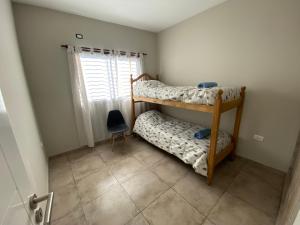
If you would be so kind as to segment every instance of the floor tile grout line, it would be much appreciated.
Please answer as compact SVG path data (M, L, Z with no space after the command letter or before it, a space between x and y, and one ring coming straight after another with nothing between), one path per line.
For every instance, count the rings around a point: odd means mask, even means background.
M245 171L243 171L243 168L246 166L247 162L242 166L242 167L231 183L228 187L225 193L224 194L226 193L242 201L252 207L261 212L265 215L269 217L269 218L273 218L273 216L270 215L263 210L259 209L258 207L251 203L229 192L230 187L238 177L241 173L245 173ZM276 220L276 217L278 214L278 210L277 213L275 216L274 216ZM248 174L247 172L246 174ZM256 175L255 177L257 177Z
M77 187L78 183L76 182L78 182L75 178L72 167L71 168L72 174L76 190L78 195L80 199L79 204L81 209L83 213L84 219L87 225L88 223L89 225L89 222L87 218L87 216L83 208L82 202L82 198L79 192L78 185Z
M244 165L242 165L239 171L232 180L228 186L224 191L213 207L211 209L207 215L205 219L210 219L208 218L210 214L219 202L221 199L226 193L240 200L249 205L257 210L261 212L265 215L272 219L272 217L267 214L263 211L254 206L250 203L244 200L239 197L234 195L229 192L230 188L234 182L236 180L243 170L242 169L246 166L246 162Z
M141 211L142 212L152 205L155 201L159 199L160 197L171 189L172 189L172 188L168 186L169 187L165 190L161 192L163 193L160 193L157 197L147 204L148 205L144 207Z
M127 221L125 224L128 223L128 222L139 214L139 209L138 208L136 204L133 200L129 194L123 186L115 176L113 173L109 171L111 175L112 176L113 176L115 180L116 180L119 185L123 190L126 194L130 200L134 205L136 210L136 212L138 212L135 216L134 214L134 217Z
M283 180L282 179L281 189L278 189L272 186L274 185L272 184L269 182L268 182L264 179L262 177L251 174L251 172L246 171L245 168L247 165L251 166L251 162L255 162L256 163L255 161L249 160L243 165L243 168L241 168L241 172L243 172L249 175L257 177L258 179L269 185L272 189L276 189L277 191L282 192L282 189L284 178L286 175L286 173L284 173ZM265 167L264 165L257 163L261 166ZM269 169L274 169L270 167L271 168L267 167Z
M145 167L144 171L148 170L148 171L153 173L160 181L166 184L169 188L163 191L148 204L143 209L139 210L137 206L131 197L122 184L108 168L109 174L114 177L115 181L119 184L134 205L137 210L137 214L127 222L127 223L134 218L140 214L144 216L148 223L149 223L143 212L148 208L164 194L171 189L177 194L189 205L196 210L199 214L204 215L200 212L193 206L179 193L175 189L175 185L182 179L187 176L188 172L176 181L174 184L170 185L161 179L153 170L154 165L165 159L161 157L161 159L151 165L152 166ZM260 180L265 181L260 177L252 174L244 170L244 169L249 162L244 162L241 166L238 172L234 175L232 180L231 180L215 203L208 212L206 216L204 216L202 224L207 220L212 211L221 200L224 195L228 194L238 199L251 206L273 220L276 219L276 216L271 216L255 206L241 198L230 193L230 188L241 173L249 174L256 177ZM73 170L71 161L68 155L66 153L66 160L70 166L70 169L72 174L73 186L74 184L78 195L80 199L79 206L82 210L85 222L88 222L86 215L83 209L83 204L81 201L82 198L79 194L78 186L77 185L79 180L83 179L103 169L100 168L94 172L76 181ZM94 148L93 150L96 151L96 155L104 162L106 168L112 165L104 161L99 151ZM129 153L128 157L132 157L141 163L145 164L132 153ZM268 182L263 182L270 186L272 185ZM58 220L64 218L64 217L56 219ZM135 177L138 174L134 174ZM118 163L117 161L114 163ZM95 199L91 200L94 201ZM86 153L89 154L91 153Z
M203 216L203 222L204 222L206 218L205 214L204 214L198 210L195 206L191 205L191 203L189 203L185 197L184 197L179 193L172 187L171 189L182 199L185 201L183 202L185 202L196 211L202 216Z
M147 224L147 225L151 225L150 224L145 217L142 212L141 210L137 215L128 221L124 224L122 225L127 225L135 218L140 215L142 215L145 220L146 220Z
M72 163L73 162L70 162L71 166L71 170L73 178L73 179L77 193L80 199L79 204L80 207L82 211L86 224L90 224L83 206L82 198L79 191L78 186L78 181L79 181L90 175L95 174L93 173L92 173L86 176L81 178L81 179L76 180L75 177L73 170ZM69 157L66 158L70 161Z
M259 176L254 175L249 172L245 171L246 170L241 170L241 172L251 176L255 177L263 183L267 185L272 189L280 193L282 192L282 186L283 184L281 185L281 189L274 187L274 185L269 182L268 182Z
M274 216L274 218L275 220L277 215L273 216L272 216L267 213L263 210L262 210L255 206L251 203L250 203L243 199L238 196L236 196L233 194L229 192L225 192L232 197L236 198L241 201L245 203L258 211L260 211L262 213L266 216L272 219L273 219Z
M76 193L79 198L79 201L78 206L73 207L76 208L80 208L82 211L84 219L87 225L88 223L88 221L82 206L81 197L79 193L77 185L73 172L72 167L70 167L73 181L73 185L72 183L71 185L76 189ZM56 219L57 220L53 220L53 221L57 221L62 219L66 217L73 212L71 211L69 212L65 215L61 217ZM71 184L69 184L65 185L59 188L61 189L66 186L69 185ZM67 159L68 161L68 156Z
M210 209L205 217L205 220L210 218L209 217L209 216L213 210L221 200L223 196L227 193L230 187L241 172L241 170L244 165L242 165L240 169L236 175L234 176L232 180L224 190L216 202Z
M167 191L171 189L171 187L169 187L166 183L162 182L168 187L165 191L161 191L163 192L161 193L150 202L146 205L148 206L143 207L143 209L138 209L138 207L135 207L141 212L143 211L148 207L163 194L167 192ZM131 198L129 194L123 186L122 183L119 183L129 196L132 201L134 202L132 198ZM152 171L148 171L150 172L160 180L157 176L157 175L152 172ZM131 177L133 177L137 175L136 173L134 176ZM147 168L146 170L148 170Z

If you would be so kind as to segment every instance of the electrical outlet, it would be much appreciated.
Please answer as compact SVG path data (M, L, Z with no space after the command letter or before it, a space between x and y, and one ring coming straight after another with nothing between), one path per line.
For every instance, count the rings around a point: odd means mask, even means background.
M259 142L263 142L264 141L264 137L260 135L254 134L253 139Z

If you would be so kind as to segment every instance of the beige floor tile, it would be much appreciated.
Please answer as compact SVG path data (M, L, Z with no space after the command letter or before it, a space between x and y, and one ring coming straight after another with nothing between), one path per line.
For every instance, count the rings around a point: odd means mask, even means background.
M159 198L143 211L143 214L148 222L152 225L201 225L204 218L205 217L200 214L193 208L174 191L170 189L170 190L163 194Z
M208 213L216 203L221 196L224 191L213 183L210 187L206 182L206 178L200 175L193 172L189 172L188 175L181 179L173 188L177 192L202 214L207 215Z
M66 161L68 161L67 155L68 154L64 153L59 155L49 157L49 167L54 166L55 166L55 167L66 163Z
M125 225L149 225L149 224L144 217L142 213L139 214L135 217L127 224Z
M271 185L275 188L282 191L283 183L285 175L283 172L277 170L263 165L252 161L248 161L244 168L243 167L243 171L252 175L259 177Z
M75 184L71 167L66 167L63 169L56 170L54 169L50 169L49 172L49 189L52 191L54 191L67 185L75 185Z
M234 179L239 173L244 166L246 162L246 160L240 157L236 157L233 161L229 160L228 159L223 161L216 167L213 179L213 184L225 190L232 183Z
M104 169L92 174L78 181L77 184L78 191L81 198L81 202L86 203L90 201L95 199L110 189L113 185L117 183L116 179L109 173L108 169Z
M239 199L234 197L227 193L222 196L222 197L216 206L207 218L217 225L273 225L273 220L262 212L253 207L249 204Z
M61 218L65 216L74 210L79 207L80 202L80 198L78 194L77 190L74 185L69 185L56 191L55 190L54 196L52 214L52 219L55 220Z
M164 152L164 150L159 149L149 144L145 144L144 146L138 149L139 150L132 155L147 166L151 166L153 165L167 156L167 153Z
M205 223L204 221L203 225L216 225L214 223L207 219L206 221L205 219Z
M188 167L183 162L178 159L178 160L173 157L169 157L164 159L155 164L154 165L151 169L154 173L160 177L164 182L170 186L172 186L181 178L188 172Z
M115 177L116 177L119 182L123 182L125 181L139 172L145 169L145 166L140 162L136 159L132 157L128 157L124 159L115 163L110 166L110 170Z
M133 217L137 215L137 210L134 204L124 190L118 185L114 185L112 189L100 197L93 201L83 206L84 211L88 222L91 225L123 225L129 222Z
M49 172L54 173L52 174L57 174L61 172L61 171L65 171L72 167L68 159L66 154L62 154L64 155L60 155L52 157L49 160Z
M87 155L92 154L90 153L95 153L95 149L93 148L83 148L85 149L80 149L71 151L67 153L67 156L70 162L73 162L81 159Z
M72 169L74 177L76 181L83 178L84 177L102 169L106 167L105 163L103 161L97 153L91 153L87 155L86 155L79 160L74 161L71 165L72 165Z
M139 137L129 137L126 144L119 142L112 151L110 143L102 143L94 149L83 149L50 158L49 163L49 186L55 193L52 218L52 225L95 225L100 224L111 225L178 225L192 224L213 225L271 225L277 212L284 174L272 169L238 157L233 161L224 161L216 169L212 186L206 185L206 178L195 173L192 168L187 167L183 162L175 159L167 153L149 144ZM229 186L228 193L222 195ZM206 214L209 214L207 219L203 221ZM121 183L121 187L115 178ZM172 189L167 189L173 185ZM138 214L142 208L142 213Z
M130 156L130 153L127 148L118 147L114 147L113 150L111 146L112 145L106 144L105 145L97 146L96 151L99 152L100 155L103 160L106 164L112 164L124 159Z
M240 198L245 201L268 214L268 215L273 216L277 215L277 213L279 206L281 193L270 185L266 183L257 177L251 175L243 172L241 172L234 181L230 187L228 191L233 195Z
M81 207L82 206L78 207L71 212L65 216L57 220L51 222L51 225L87 225L83 211Z
M169 188L166 184L161 181L157 176L150 171L143 171L132 177L122 184L122 185L135 203L138 208L138 209L142 210L160 195Z

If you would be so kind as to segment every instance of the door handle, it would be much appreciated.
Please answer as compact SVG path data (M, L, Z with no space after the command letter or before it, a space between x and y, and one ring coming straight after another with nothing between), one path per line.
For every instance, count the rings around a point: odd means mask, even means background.
M45 201L47 201L45 212L45 216L44 220L43 225L50 225L50 222L52 209L54 194L55 193L51 192L47 194L40 197L36 197L38 196L35 194L31 195L29 199L29 205L31 210L37 209L38 203Z

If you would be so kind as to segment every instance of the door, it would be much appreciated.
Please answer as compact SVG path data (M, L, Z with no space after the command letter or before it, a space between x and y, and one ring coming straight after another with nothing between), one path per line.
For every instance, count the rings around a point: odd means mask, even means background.
M37 210L30 207L29 200L33 193L33 185L26 171L25 166L20 154L9 120L8 114L5 107L0 89L0 201L0 225L32 225L39 224L35 218ZM45 203L44 205L44 211L45 209Z
M2 147L0 145L0 175L1 179L0 192L0 217L1 225L22 225L20 224L28 225L32 225L30 218L26 210L26 208L17 189L10 171L3 153Z

